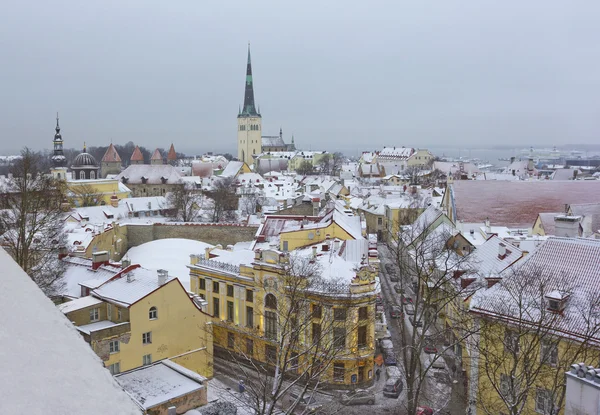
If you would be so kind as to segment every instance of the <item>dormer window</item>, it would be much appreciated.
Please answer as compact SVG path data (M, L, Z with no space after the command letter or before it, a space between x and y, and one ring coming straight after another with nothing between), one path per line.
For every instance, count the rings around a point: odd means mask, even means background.
M570 294L565 292L557 291L559 290L554 290L545 295L546 300L548 305L547 309L552 312L559 313L563 312L566 307Z
M162 184L166 184L168 179L169 178L167 178L163 176L162 178L161 176L161 180Z
M148 180L148 178L143 176L141 178L142 184L146 184Z

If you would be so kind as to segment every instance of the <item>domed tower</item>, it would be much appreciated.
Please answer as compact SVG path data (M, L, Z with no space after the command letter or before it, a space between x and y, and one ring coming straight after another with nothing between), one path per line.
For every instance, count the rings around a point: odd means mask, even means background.
M53 156L51 157L52 163L54 168L60 168L65 167L66 163L66 158L63 151L63 142L62 137L60 133L59 118L57 112L55 132L53 143Z
M86 147L84 143L83 152L78 155L75 159L71 168L73 172L73 180L84 180L95 179L100 178L99 173L99 168L97 163L95 159L91 154L87 153Z

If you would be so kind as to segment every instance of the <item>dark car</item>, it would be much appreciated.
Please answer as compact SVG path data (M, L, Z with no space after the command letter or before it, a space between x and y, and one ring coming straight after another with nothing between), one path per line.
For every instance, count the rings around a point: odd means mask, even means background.
M402 380L399 378L391 378L387 380L383 390L383 397L398 398L403 388Z
M438 351L436 345L431 342L426 342L425 347L424 345L423 351L428 354L436 354Z
M401 300L403 305L412 304L413 304L413 299L410 297L409 297L402 295Z
M384 355L384 364L387 366L397 366L397 360L395 355L392 351L384 350L383 357Z
M374 405L375 401L375 396L374 392L367 390L359 390L361 389L355 391L351 391L341 397L341 403L344 405L364 405L362 404Z
M304 410L309 414L315 413L321 409L322 405L318 403L314 397L306 394L299 400L297 408ZM298 398L299 395L295 392L291 392L288 397L288 401L290 405L294 403Z
M391 318L402 318L403 315L401 307L397 306L393 306L392 308L391 306L390 314Z

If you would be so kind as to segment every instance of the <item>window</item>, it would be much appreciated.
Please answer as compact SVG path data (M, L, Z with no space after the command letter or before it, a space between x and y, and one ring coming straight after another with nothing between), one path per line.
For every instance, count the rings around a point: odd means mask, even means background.
M147 332L142 334L142 340L143 344L151 344L152 342L152 336L151 332Z
M378 218L377 223L378 221L378 225L382 225L383 223L383 218L379 217L381 218Z
M313 304L312 307L312 317L314 318L318 318L318 319L322 318L322 307L319 305Z
M289 251L288 250L288 241L283 241L283 249L281 249L285 252Z
M220 309L219 298L215 297L213 297L213 317L219 317L220 315Z
M233 349L235 344L235 337L234 333L228 332L227 335L227 347L231 349Z
M227 321L232 322L234 318L234 305L232 301L227 301Z
M219 282L214 281L213 284L213 292L215 293L219 293Z
M121 308L117 308L117 317L120 322L122 319L122 312Z
M116 362L116 363L109 365L108 368L109 370L112 375L115 375L120 373L120 362Z
M90 174L90 179L95 179L95 171L91 171Z
M148 354L143 356L143 366L152 364L152 358L151 354Z
M252 339L246 339L246 352L248 356L252 356L253 354L254 344Z
M265 350L265 354L267 362L267 363L271 364L275 364L277 361L277 350L276 346L266 345Z
M550 391L546 389L538 388L536 394L536 405L535 409L537 413L544 414L550 414L552 410L552 396Z
M246 307L246 326L249 328L253 328L254 326L254 314L253 307Z
M253 302L253 291L248 289L246 291L246 301L249 302Z
M276 297L272 294L267 294L265 298L265 307L271 309L277 309L277 302Z
M541 341L541 348L540 359L542 363L547 363L553 366L556 366L558 362L558 345L549 341Z
M114 353L118 353L120 350L120 344L118 340L113 340L115 341L110 341L109 346L109 351L111 354Z
M345 372L345 367L343 363L334 363L333 370L333 378L334 382L344 382Z
M227 285L227 296L229 297L233 297L234 295L234 287L231 285Z
M317 343L320 342L321 336L321 325L316 323L313 323L312 326L312 335L313 343Z
M334 308L334 320L337 321L345 321L346 319L346 308Z
M339 348L345 348L346 338L346 329L344 328L334 328L333 331L333 341L334 347Z
M206 290L206 280L203 278L199 278L199 289L202 290Z
M79 178L80 180L84 180L85 179L85 175L84 171L80 171Z
M90 309L90 322L95 322L99 320L99 308L92 308L94 309Z
M359 326L358 329L358 334L357 339L359 349L367 346L367 326Z
M149 318L150 320L154 320L157 319L157 308L153 306L149 310Z
M359 320L364 320L368 319L368 308L366 307L360 307L358 310L358 316Z
M518 333L508 330L506 330L505 333L504 341L504 345L505 351L507 351L514 354L518 353L519 349L519 338Z
M275 340L277 337L277 320L276 313L271 311L265 311L265 336L269 339Z

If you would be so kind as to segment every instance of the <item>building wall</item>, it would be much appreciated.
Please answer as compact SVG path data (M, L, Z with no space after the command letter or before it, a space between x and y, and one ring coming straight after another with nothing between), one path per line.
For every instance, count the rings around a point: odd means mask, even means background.
M171 399L166 402L146 410L146 415L168 415L168 408L174 405L177 409L177 414L183 414L192 409L194 409L207 404L207 390L206 387L188 394Z
M95 181L87 181L83 182L77 181L66 181L68 190L74 194L70 197L70 201L76 206L81 206L81 198L77 196L78 189L85 185L92 192L97 200L97 205L110 205L112 195L116 195L119 200L130 197L131 196L129 192L124 192L119 189L118 180L103 179Z
M102 178L106 178L108 174L119 174L121 171L121 163L119 162L101 162L101 176Z
M334 221L330 225L324 228L314 229L304 229L291 232L280 233L280 245L279 249L283 251L284 249L284 242L287 242L287 251L291 251L298 248L309 245L322 242L326 240L326 235L330 235L331 240L337 238L343 241L346 240L355 239L349 234ZM309 239L309 234L313 235L313 239Z
M532 235L536 235L545 236L545 231L542 225L542 222L539 215L538 216L532 228Z
M124 183L131 191L131 196L134 197L164 196L168 193L172 191L174 187L178 185L177 183L163 184L138 184Z
M94 236L92 240L87 247L84 256L87 258L92 258L93 253L97 251L105 251L109 252L110 260L119 261L128 249L127 226L123 226L116 222L113 221L112 228Z
M600 414L600 384L594 383L594 381L579 377L575 374L570 372L566 374L567 381L565 401L565 415Z
M407 161L407 167L415 166L424 167L433 160L433 156L428 150L424 149L419 149L415 151Z
M119 352L102 357L106 367L119 361L121 372L133 369L143 365L143 356L150 354L153 362L182 355L172 361L208 378L212 377L212 341L212 327L209 316L201 312L193 303L177 280L172 280L129 308L131 329L130 341L126 344L121 344ZM152 344L142 344L142 333L152 332ZM158 313L158 318L154 320L149 320L149 309L153 306L157 307ZM107 343L111 338L104 338L101 343ZM95 350L101 346L98 342L95 346Z
M246 117L238 116L238 159L245 162L250 166L253 162L253 155L259 155L262 151L262 121L261 117ZM256 130L251 129L251 126L257 126Z

